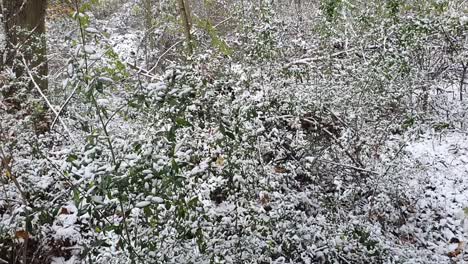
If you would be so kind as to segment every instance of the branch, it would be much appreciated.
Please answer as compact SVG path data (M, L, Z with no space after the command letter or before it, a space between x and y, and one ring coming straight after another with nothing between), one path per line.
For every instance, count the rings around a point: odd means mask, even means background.
M313 62L322 60L330 58L336 57L344 53L347 53L356 50L356 48L352 48L350 49L341 51L328 55L330 56L325 56L310 58L304 58L293 61L285 65L283 68L285 70L295 65L303 65L308 66Z
M132 64L128 62L126 62L127 66L128 66L132 69L136 70L138 75L139 74L140 74L146 77L153 79L157 78L156 77L155 75L151 75L150 73L153 69L153 68L150 70L149 71L140 67L136 66L136 64ZM158 61L159 63L159 60Z
M69 102L75 93L78 87L79 87L78 82L77 84L74 88L72 92L66 100L65 102L60 108L53 121L51 125L51 129L53 128L61 113L66 106Z
M351 160L353 163L361 167L364 165L359 161L359 157L355 157L358 159L355 159L347 149L343 146L338 138L331 132L320 124L320 122L319 122L312 117L308 117L311 119L303 118L302 120L308 123L316 125L320 125L320 128L330 136L335 142L345 153Z
M324 160L320 159L319 162L323 162L338 166L347 168L359 171L366 172L377 175L381 174L380 173L366 169L350 165L338 163L332 161L326 160Z
M178 45L183 42L183 40L179 40L171 46L158 57L158 60L157 60L155 65L149 70L147 72L151 73L159 64L160 60L171 50ZM217 24L212 27L215 28L216 28L221 25L233 18L232 16L225 19ZM191 31L191 34L193 34L197 31L196 29Z
M59 115L43 92L35 80L30 70L24 57L23 55L22 59L23 63L28 74L31 79L31 80L35 87L43 98L49 107L54 113L59 120L61 124L69 135L69 136L74 142L74 139L70 131L63 121L59 116Z

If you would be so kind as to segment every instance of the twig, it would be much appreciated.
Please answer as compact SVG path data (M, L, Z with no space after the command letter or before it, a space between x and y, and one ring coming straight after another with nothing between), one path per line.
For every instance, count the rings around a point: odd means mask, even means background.
M256 146L258 157L260 164L262 170L264 175L266 174L265 169L265 167L261 153L260 146L260 139L261 138L257 137L257 146ZM268 184L270 184L270 174L268 174L267 181Z
M161 59L171 50L175 47L183 42L183 40L179 40L171 46L157 58L159 59L157 60L155 65L149 70L147 72L151 73L158 66ZM233 18L232 17L232 16L221 21L217 24L212 27L215 28L216 28L226 22ZM191 31L191 34L193 34L197 31L196 29Z
M407 142L402 143L398 150L395 154L391 159L390 162L392 162L397 158L407 145ZM382 175L382 176L386 176L392 167L392 164L390 164L385 170L383 174Z
M325 246L319 247L314 250L315 253L327 248L329 247L326 245Z
M0 172L1 174L5 169L5 173L7 180L10 179L12 180L15 186L20 194L22 199L25 206L29 206L29 205L26 193L23 190L23 189L17 180L16 176L14 175L12 171L12 167L13 159L11 155L7 156L2 147L1 149L0 147L1 157L0 155L1 161L0 159L1 163L2 166Z
M84 52L84 49L86 45L86 41L84 28L80 15L80 4L78 0L75 0L74 2L75 6L75 10L76 18L79 26L81 41L82 41L81 45L82 44L84 58L85 68L85 76L88 76L88 69L89 71L88 64L88 57L86 52Z
M310 63L330 58L336 57L344 53L347 53L356 50L356 48L352 48L347 50L337 52L329 55L329 56L316 57L312 58L305 58L296 60L289 63L284 66L283 69L285 70L295 65L306 65L306 66L310 65Z
M104 125L106 127L116 114L121 111L124 107L129 106L126 104L124 104L121 106L116 110L112 114L107 120Z
M8 158L2 148L0 148L1 154L2 172L4 167L7 180L10 179L12 180L15 186L20 194L21 197L24 205L26 207L25 212L26 221L25 225L25 229L27 233L28 234L32 233L31 232L28 227L28 220L30 216L28 207L35 207L31 204L30 204L27 196L17 179L12 170L13 157L9 154ZM27 263L28 237L25 237L24 241L23 262L23 263Z
M69 136L74 142L74 139L70 131L63 121L59 116L57 112L54 108L37 83L34 78L30 70L24 57L23 55L22 59L23 63L28 74L31 79L31 80L35 87L43 98L49 107L53 112L59 120L61 124L69 135Z
M6 198L0 198L0 200L8 202L17 203L18 201L14 199Z
M336 136L331 132L320 124L320 122L319 122L312 117L308 117L311 119L303 118L302 120L311 124L318 125L320 125L320 128L330 136L336 143L345 153L351 160L353 163L362 167L363 166L361 162L353 157L349 151L344 147Z
M351 264L350 263L347 259L342 256L343 255L338 254L338 257L347 264Z
M98 118L101 124L106 137L111 154L113 163L115 166L116 162L116 158L115 156L113 147L112 142L105 123L101 114L101 110L93 93L91 96L91 97L94 104L96 108L96 112L98 116Z
M156 64L147 72L152 72L158 65L160 61L162 58L163 57L171 50L178 45L184 41L182 40L180 40L178 41L168 48L164 53L159 56L157 62L156 60Z
M318 161L321 162L323 162L347 168L355 170L360 171L371 173L377 175L379 175L379 173L377 172L362 168L346 164L337 163L332 161L319 159Z
M128 62L126 62L127 66L128 66L132 69L137 70L137 74L140 74L146 77L153 79L157 78L155 77L157 76L153 75L150 74L151 70L149 71L147 71L147 70L137 66Z
M328 107L324 107L325 111L326 110L334 117L345 126L348 127L350 126L344 121L336 114L329 108Z
M78 87L79 87L78 83L77 83L72 92L61 107L60 108L58 112L51 125L51 128L52 130L61 113L66 106L69 102L75 93Z

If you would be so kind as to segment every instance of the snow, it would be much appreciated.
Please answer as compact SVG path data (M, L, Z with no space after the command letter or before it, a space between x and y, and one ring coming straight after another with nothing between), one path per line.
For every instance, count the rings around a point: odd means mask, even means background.
M151 201L140 201L142 202L138 202L135 206L138 208L142 208L147 206L151 204Z
M4 50L6 46L6 34L2 18L0 13L0 50ZM2 59L3 61L3 58Z
M95 54L96 52L96 48L93 46L89 45L85 45L84 48L84 52L88 54Z
M158 203L160 204L164 202L164 201L165 200L160 197L152 197L151 200L153 203Z
M468 208L468 180L466 176L468 172L468 165L464 160L468 151L468 136L464 133L451 132L447 134L424 138L408 145L406 149L411 155L410 160L419 171L414 175L407 175L410 179L414 177L419 183L421 192L418 196L416 215L412 218L416 220L407 227L412 232L433 251L432 259L447 261L447 254L453 251L455 246L449 242L454 239L467 242L468 234L464 226L468 218L468 214L464 214L464 208ZM442 218L437 222L433 222L436 218Z
M34 208L23 204L20 193L12 183L6 183L0 199L1 223L8 230L16 230L25 222L25 214L33 212L32 223L45 243L72 244L73 256L53 257L52 263L81 263L77 256L89 248L92 263L130 263L135 254L153 262L190 263L231 263L244 262L273 263L381 263L383 258L390 263L448 263L461 260L463 253L450 258L468 239L468 135L463 129L466 106L449 98L448 93L455 94L459 86L453 85L430 94L431 107L443 106L452 112L441 118L437 111L418 114L419 107L407 106L401 113L383 112L389 102L398 104L402 96L422 96L423 92L411 83L387 81L380 66L376 70L365 64L381 46L362 46L363 60L353 57L357 49L335 52L328 44L333 40L316 38L314 30L304 31L300 24L285 24L280 16L272 16L270 21L244 21L247 37L238 33L221 37L236 44L236 57L219 56L204 40L203 32L196 32L198 51L188 60L177 46L160 61L161 48L178 41L179 33L170 22L155 25L156 48L144 47L147 31L129 22L136 1L128 1L117 13L102 21L90 16L87 44L82 47L71 32L61 52L53 43L52 51L68 59L56 62L58 90L50 92L55 105L61 105L70 92L70 87L81 87L62 114L79 141L70 143L58 130L44 136L24 133L15 116L8 119L5 127L18 129L12 133L19 147L15 167L20 183L33 197ZM336 138L332 138L304 125L307 115L319 115L327 127L337 127L342 130ZM398 53L393 34L388 34L384 52ZM82 80L85 71L93 84L105 84L104 92L94 93L95 88ZM88 102L90 94L94 96L105 122L104 129L96 114L95 105ZM151 70L150 76L142 76L138 67L151 68L156 60L144 58L155 56L160 65ZM344 34L345 41L357 46L369 36L356 37ZM401 130L401 120L414 113L415 124ZM370 90L378 88L366 78L380 81L390 95ZM430 126L438 122L449 127L440 130ZM410 53L405 51L396 55L408 57ZM460 16L460 23L466 23L466 16ZM440 104L443 96L447 105ZM340 33L334 32L338 42ZM38 142L31 146L31 138Z
M88 27L84 30L88 33L91 33L96 34L100 32L96 29L97 28L90 27Z
M67 260L66 261L64 257L54 257L52 258L52 262L49 264L76 264L81 263L81 261L78 257L74 256L73 256Z

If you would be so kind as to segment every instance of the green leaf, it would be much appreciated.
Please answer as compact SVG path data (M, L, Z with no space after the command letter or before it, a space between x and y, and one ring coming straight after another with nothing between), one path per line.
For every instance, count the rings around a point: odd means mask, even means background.
M102 81L99 81L99 79L96 83L95 89L100 93L103 93L103 85Z
M218 33L217 32L217 31L211 24L208 20L203 20L199 21L198 26L205 30L206 32L210 37L212 46L216 48L222 53L227 56L228 56L232 55L233 51L232 50L223 39L220 38Z
M189 207L195 207L195 206L198 202L198 197L195 197L191 199L187 204Z
M152 209L151 211L150 207L146 206L148 207L144 207L143 211L144 211L145 216L148 217L149 217L153 215Z
M142 146L140 143L135 143L133 147L134 151L134 152L138 153L142 152L139 150L141 150Z
M178 164L175 160L176 159L172 159L171 166L172 164L172 169L173 169L175 173L179 173L180 168Z
M220 132L224 135L234 140L235 140L235 135L230 131L226 129L222 122L220 124Z
M81 203L81 200L79 191L77 189L73 189L73 200L76 207L79 208L79 204Z
M176 127L174 126L173 125L167 133L166 138L171 142L175 142L176 140Z
M70 154L67 158L66 161L68 162L72 162L78 159L78 156L74 154Z
M193 125L185 119L181 118L182 117L177 117L175 121L178 126L183 127L189 127Z
M224 135L226 130L225 129L225 128L222 122L221 121L219 128L221 133Z
M233 140L235 140L235 136L232 132L228 131L225 131L225 135L226 135Z

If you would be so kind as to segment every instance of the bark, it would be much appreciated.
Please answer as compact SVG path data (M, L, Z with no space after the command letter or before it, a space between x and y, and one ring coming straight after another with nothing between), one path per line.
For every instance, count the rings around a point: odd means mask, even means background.
M156 41L154 31L154 24L153 20L155 15L153 12L153 8L154 4L152 0L145 0L142 2L144 15L145 38L145 43L144 47L146 67L149 69L150 67L149 63L153 58L152 54L154 53L154 49L156 48Z
M189 56L193 53L193 45L191 33L191 23L190 10L188 4L185 0L178 0L180 15L181 15L185 33L186 40L187 42Z
M302 11L302 1L300 0L294 0L295 4L295 8L298 15L298 18L301 23L303 19L302 16L303 18Z
M2 0L3 6L3 19L2 24L5 35L6 48L1 52L0 67L0 72L7 68L11 68L18 79L27 76L24 66L20 62L23 55L28 65L27 66L31 71L35 73L35 80L43 90L47 89L48 84L47 79L48 70L46 56L46 42L44 37L45 31L45 20L47 0ZM1 89L3 85L0 82L0 88L5 98L10 99L14 97L18 89L17 85L9 85L6 89ZM30 91L33 86L31 80L28 86Z
M462 63L462 71L460 83L459 90L459 100L462 101L463 101L463 94L464 90L465 80L467 74L468 68L468 64Z

